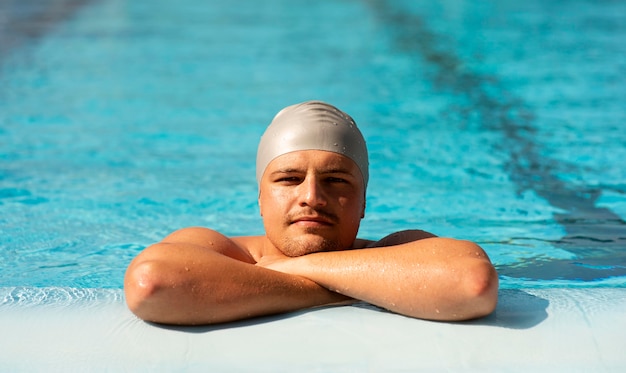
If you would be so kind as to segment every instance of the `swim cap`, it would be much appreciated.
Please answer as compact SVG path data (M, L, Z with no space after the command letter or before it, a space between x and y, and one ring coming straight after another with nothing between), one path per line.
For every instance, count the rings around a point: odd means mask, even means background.
M286 107L276 115L261 138L257 152L256 171L256 177L259 184L266 168L271 161L281 155L295 151L308 150L320 150L334 152L348 157L356 163L362 173L365 189L367 185L369 176L368 167L368 154L364 138L353 119L347 114L333 106L320 101L310 101Z

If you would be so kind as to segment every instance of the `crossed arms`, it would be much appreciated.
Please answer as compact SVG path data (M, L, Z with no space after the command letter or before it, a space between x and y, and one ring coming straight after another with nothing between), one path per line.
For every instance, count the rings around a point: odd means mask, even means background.
M244 247L247 241L260 238L228 238L215 231L203 228L188 228L173 233L161 242L147 248L129 266L125 280L126 299L130 309L139 317L147 321L170 324L212 324L333 304L348 304L358 299L410 317L437 320L462 320L485 316L493 311L497 301L498 277L484 250L471 242L435 237L424 238L424 231L409 231L389 236L377 242L368 242L368 248L318 253L292 258L279 255L264 256L257 261Z

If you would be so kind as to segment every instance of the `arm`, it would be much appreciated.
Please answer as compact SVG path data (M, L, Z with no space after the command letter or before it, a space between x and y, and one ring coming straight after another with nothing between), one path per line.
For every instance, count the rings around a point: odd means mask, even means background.
M494 268L483 250L472 242L433 237L407 242L407 232L396 237L400 243L392 246L378 247L378 243L374 243L372 248L335 252L317 253L295 258L284 258L260 264L273 269L306 277L327 288L342 294L412 317L436 320L462 320L485 316L493 311L497 301L498 279ZM383 239L386 244L396 243L393 235ZM408 236L419 235L419 231L409 231Z
M150 246L132 261L125 276L125 295L129 308L139 317L147 321L171 324L204 324L224 322L264 315L347 301L349 298L326 289L308 279L295 275L273 271L256 265L251 255L233 241L214 231L202 228L188 228L176 232L157 244Z

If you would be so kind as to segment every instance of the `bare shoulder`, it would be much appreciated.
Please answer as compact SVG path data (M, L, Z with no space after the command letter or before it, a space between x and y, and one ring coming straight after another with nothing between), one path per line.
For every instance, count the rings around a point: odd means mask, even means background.
M231 238L237 245L243 249L257 261L263 256L263 250L265 243L265 236L240 236L236 237Z
M364 239L357 238L354 242L354 243L351 249L361 249L371 247L372 244L376 242L376 241Z
M430 232L414 229L412 230L406 230L395 232L386 236L381 239L377 241L371 241L365 246L370 248L391 246L403 244L424 239L438 237Z
M166 237L160 242L163 244L189 246L193 246L213 251L247 262L252 262L252 256L244 239L242 242L241 238L230 238L217 231L208 228L200 227L189 227L177 230Z

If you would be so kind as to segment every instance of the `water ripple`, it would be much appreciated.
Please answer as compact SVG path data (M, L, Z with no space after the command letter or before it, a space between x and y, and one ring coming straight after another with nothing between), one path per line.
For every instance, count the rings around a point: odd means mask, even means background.
M78 305L94 306L106 304L122 302L124 298L122 290L114 289L74 288L64 287L48 287L44 288L28 287L6 287L0 289L0 307L21 307L44 306L67 307L65 306Z

